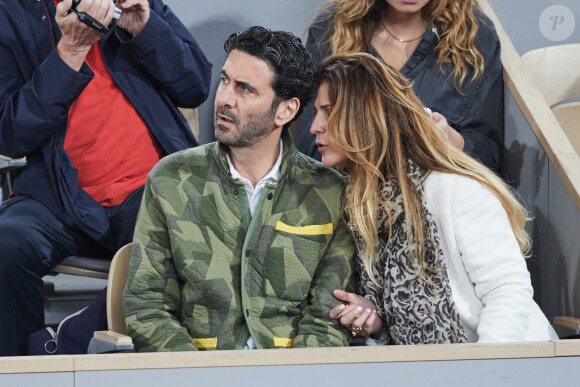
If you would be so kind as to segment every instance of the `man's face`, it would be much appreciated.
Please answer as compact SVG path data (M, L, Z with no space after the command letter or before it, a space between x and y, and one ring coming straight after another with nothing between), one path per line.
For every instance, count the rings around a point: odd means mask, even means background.
M232 50L229 55L221 72L220 80L215 99L215 137L223 144L236 148L248 147L257 144L266 137L275 129L274 120L278 107L272 105L275 95L272 85L274 74L268 63L264 61L239 50Z

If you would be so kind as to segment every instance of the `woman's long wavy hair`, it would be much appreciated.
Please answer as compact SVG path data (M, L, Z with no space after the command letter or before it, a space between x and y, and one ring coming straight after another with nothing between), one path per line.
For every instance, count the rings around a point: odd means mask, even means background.
M457 174L471 178L480 183L496 196L507 213L513 231L523 255L527 256L530 246L530 240L524 229L527 218L527 212L514 196L511 189L496 175L477 161L449 144L443 133L426 112L409 84L398 71L365 52L332 56L323 61L317 73L318 84L328 84L330 102L332 106L326 129L332 146L342 151L347 158L343 167L348 175L347 189L344 202L346 215L356 226L362 237L362 246L358 246L360 256L368 273L372 273L371 268L377 259L378 233L378 217L380 205L386 206L379 192L379 185L394 180L400 185L409 246L410 259L418 271L427 278L427 268L423 259L424 233L421 218L422 205L415 186L407 174L408 159L425 170ZM388 233L385 237L390 238L392 219L389 219Z
M466 78L469 68L473 69L472 81L482 74L484 69L484 58L475 46L475 38L479 25L474 11L480 9L478 0L430 0L421 11L427 22L431 25L436 25L440 26L439 42L435 50L438 63L449 63L453 65L452 76L458 91ZM354 52L371 52L371 39L375 30L386 11L387 5L386 0L333 0L329 2L334 8L332 26L327 37L331 47L332 54L342 54Z

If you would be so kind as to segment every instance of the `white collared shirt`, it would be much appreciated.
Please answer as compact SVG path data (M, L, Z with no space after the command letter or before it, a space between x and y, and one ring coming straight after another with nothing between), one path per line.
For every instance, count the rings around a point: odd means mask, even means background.
M249 180L240 175L233 165L230 158L229 154L226 154L227 161L230 171L230 173L233 179L243 182L249 202L250 212L253 217L254 212L266 183L271 183L275 184L279 181L280 175L280 168L282 159L283 147L283 142L280 138L280 152L277 161L267 175L260 180L255 188Z
M261 195L266 183L271 183L276 184L279 180L283 149L283 142L280 138L280 151L276 162L268 174L259 181L255 188L249 180L240 175L233 165L230 158L229 154L226 154L226 157L232 179L243 182L249 203L249 205L251 216L253 216ZM251 335L246 343L244 349L256 349L256 346Z

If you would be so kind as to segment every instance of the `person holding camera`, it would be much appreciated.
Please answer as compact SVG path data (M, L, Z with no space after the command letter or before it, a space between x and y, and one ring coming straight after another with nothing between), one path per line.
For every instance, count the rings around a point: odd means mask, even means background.
M71 255L110 256L121 246L131 241L136 217L147 173L164 155L198 145L177 106L195 108L207 98L210 81L211 65L187 29L161 0L118 0L115 5L109 0L40 0L26 3L0 0L0 56L3 60L0 69L0 154L15 158L26 157L28 165L15 180L13 197L0 205L0 356L26 355L26 337L44 326L42 287L42 277L63 258Z

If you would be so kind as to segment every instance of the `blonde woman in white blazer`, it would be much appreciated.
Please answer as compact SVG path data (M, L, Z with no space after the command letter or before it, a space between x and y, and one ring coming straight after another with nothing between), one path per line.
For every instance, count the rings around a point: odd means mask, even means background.
M342 170L348 178L344 203L346 219L357 243L358 253L355 260L359 278L356 294L336 290L334 295L344 303L331 310L331 317L337 318L356 335L369 336L383 343L400 344L539 341L558 338L533 298L533 291L524 258L530 249L530 240L524 229L528 215L505 183L480 163L449 144L442 130L444 118L430 116L425 110L407 82L397 71L368 54L356 53L330 57L321 64L317 77L319 84L315 103L316 115L311 128L324 164Z

